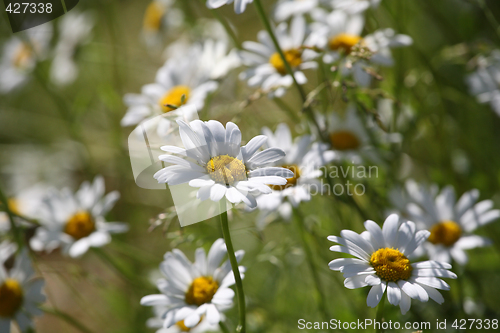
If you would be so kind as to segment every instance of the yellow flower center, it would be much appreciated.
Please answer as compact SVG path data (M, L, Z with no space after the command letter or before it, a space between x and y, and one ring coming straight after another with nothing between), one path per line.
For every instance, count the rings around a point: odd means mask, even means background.
M170 107L166 105L171 105L179 107L187 102L189 98L190 90L188 86L179 85L172 88L160 99L159 103L162 108L162 111L165 113L175 110L177 108ZM182 99L184 95L184 100Z
M29 44L25 43L22 43L18 48L12 60L12 64L17 68L21 69L26 67L33 53Z
M210 302L218 289L218 282L214 281L212 277L207 277L203 276L195 279L193 281L185 295L185 302L190 305L195 305L199 306L206 303Z
M375 270L378 277L386 281L396 282L400 280L406 280L411 277L412 267L410 264L410 260L402 253L398 250L391 248L384 248L378 250L371 255L370 263Z
M348 150L354 150L360 147L360 141L356 135L350 131L344 130L340 130L342 131L337 131L330 134L330 141L333 147L337 150L345 151Z
M143 22L143 26L144 30L151 31L157 31L161 28L162 18L165 13L165 7L161 5L158 2L154 1L147 6L144 16Z
M228 155L220 155L215 157L214 157L207 163L206 168L211 178L218 183L225 185L231 185L238 181L246 180L246 168L242 161L236 158L232 157Z
M331 38L329 42L329 48L334 51L338 51L340 50L347 54L351 52L353 46L354 46L359 43L362 39L360 36L350 34L342 33Z
M18 200L17 200L13 198L9 198L7 202L8 206L8 208L12 213L17 215L21 215L19 209L19 204Z
M282 167L287 169L293 172L294 176L290 178L287 178L287 183L284 185L267 185L272 189L278 191L284 190L285 188L292 187L296 185L298 180L300 177L300 170L298 166L296 165L286 165L282 166Z
M23 302L23 291L21 286L19 282L13 279L6 279L0 287L0 317L5 317L9 318L13 317L20 308Z
M441 244L448 247L453 245L453 244L460 239L462 232L461 227L457 223L453 221L446 220L433 225L430 231L431 235L429 236L428 241L434 244Z
M66 223L64 231L67 234L71 236L76 240L89 236L95 229L95 224L93 219L91 215L87 212L81 211L70 217Z
M290 65L292 69L298 67L302 62L302 52L296 49L292 49L283 52L287 61ZM284 63L279 53L277 52L270 57L269 62L281 75L287 74L286 68Z
M177 322L176 323L176 324L180 329L182 332L189 332L191 329L186 326L185 327L184 320L182 320Z

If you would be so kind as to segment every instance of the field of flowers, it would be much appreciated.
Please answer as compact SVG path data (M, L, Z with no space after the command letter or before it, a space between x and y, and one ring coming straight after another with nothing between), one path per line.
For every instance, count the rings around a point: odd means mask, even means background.
M5 12L0 21L0 332L62 333L215 332L259 333L322 332L498 332L500 304L500 0L198 0L86 0L53 21L13 34Z

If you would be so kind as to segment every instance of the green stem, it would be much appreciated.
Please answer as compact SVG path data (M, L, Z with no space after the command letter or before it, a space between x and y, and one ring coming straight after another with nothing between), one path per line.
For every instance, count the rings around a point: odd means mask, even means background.
M300 211L296 208L294 208L294 214L296 223L298 228L302 243L303 250L305 251L306 256L306 260L308 263L318 296L319 304L318 303L319 309L323 317L323 320L328 322L330 319L328 313L320 278L318 272L314 263L314 257L308 243L306 236L306 232L304 225L304 220L303 216Z
M290 106L286 104L283 100L277 97L274 97L272 100L274 101L276 105L289 115L290 118L295 121L300 121L300 119Z
M6 213L7 213L11 227L11 229L14 235L15 240L18 245L18 251L20 251L23 246L23 241L21 232L14 220L14 217L9 207L8 200L1 189L0 187L0 200L3 204Z
M220 210L221 214L220 217L223 235L226 244L229 260L230 260L231 266L235 279L237 295L239 312L239 323L236 332L242 333L246 333L246 319L245 298L242 281L237 262L233 246L231 239L229 227L228 223L228 219L226 207L226 200L224 197L220 202Z
M376 318L376 322L380 323L378 327L376 327L376 333L381 333L383 332L382 325L383 315L383 311L386 295L386 293L384 293L377 307Z
M220 327L222 332L225 333L229 333L229 329L227 327L224 322L220 321L219 324Z

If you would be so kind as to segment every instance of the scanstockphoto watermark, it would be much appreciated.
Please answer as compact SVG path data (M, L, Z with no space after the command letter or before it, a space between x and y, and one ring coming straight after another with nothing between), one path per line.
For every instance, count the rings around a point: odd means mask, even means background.
M414 330L419 331L430 330L433 325L429 322L399 322L390 320L388 321L378 321L375 319L359 319L355 321L343 321L336 319L331 319L327 322L313 322L302 319L298 319L298 329L303 330Z

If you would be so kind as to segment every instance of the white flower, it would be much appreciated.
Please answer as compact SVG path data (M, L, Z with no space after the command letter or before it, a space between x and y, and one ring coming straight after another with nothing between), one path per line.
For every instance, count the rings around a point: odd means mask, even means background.
M229 71L241 65L241 61L236 50L234 49L228 53L228 42L224 40L218 40L208 39L201 45L202 51L201 49L200 67L202 71L207 72L210 78L214 80L218 79L222 79L227 75Z
M184 15L183 11L177 8L173 7L173 0L153 0L146 7L143 18L142 34L146 44L150 47L160 47L162 38L163 37L161 33L165 31L174 31L182 25L184 20Z
M166 279L157 280L157 286L161 294L145 296L141 300L141 304L147 306L154 306L165 311L159 316L164 319L163 327L168 328L178 323L190 328L195 327L203 318L211 325L218 324L221 319L221 312L231 308L233 304L234 291L229 287L235 283L229 260L221 263L227 252L223 239L217 239L211 247L207 257L203 248L197 248L195 255L195 262L191 263L181 251L176 249L165 254L164 260L160 265L160 269ZM238 262L243 258L244 250L234 252ZM240 273L245 271L244 267L239 266Z
M341 10L349 14L356 14L361 13L370 8L377 8L382 0L330 0L331 5L334 9Z
M7 93L22 85L28 80L31 73L35 67L37 62L44 59L46 55L50 40L52 37L52 23L47 23L30 29L21 33L25 35L23 38L16 36L11 37L4 45L2 57L0 61L0 93Z
M234 9L237 14L240 14L244 12L248 4L253 2L253 0L207 0L207 7L210 8L218 8L224 5L233 3L234 1Z
M188 52L180 54L173 58L167 60L164 66L158 70L155 83L143 86L141 94L125 94L124 101L129 108L126 114L121 121L121 126L128 126L135 125L146 119L150 119L159 115L167 114L167 118L180 119L184 114L177 109L166 105L178 106L185 105L194 107L186 110L200 111L203 107L208 94L216 90L218 86L218 83L210 79L210 72L207 70L206 65L202 66L202 49L197 46L193 46ZM172 121L162 117L157 125L157 131L160 136L164 133L168 132ZM193 114L190 120L194 118Z
M188 332L193 333L216 332L220 331L218 324L211 324L206 318L202 318L199 324L192 328L186 327L183 320L177 322L173 325L168 328L163 328L164 324L164 318L161 317L170 309L166 306L154 306L153 309L155 313L155 317L148 319L147 326L151 328L157 328L156 333L179 333ZM220 313L221 321L224 321L224 317L223 313Z
M82 256L90 247L101 247L111 241L110 233L122 233L128 230L127 224L116 222L106 222L104 216L113 206L119 197L119 193L115 191L105 195L104 180L101 176L97 176L92 184L85 181L74 195L68 188L58 191L54 189L45 200L47 208L40 217L40 224L30 241L30 245L33 250L50 252L57 248L62 247L63 252L68 254L72 257Z
M11 322L15 321L21 332L25 332L33 326L31 317L44 313L37 306L45 301L45 296L41 293L45 282L41 279L33 279L34 272L32 267L26 250L24 250L16 257L14 266L10 271L6 271L3 264L0 267L0 293L1 297L0 312L0 332L5 333L10 333Z
M285 152L286 156L273 164L288 169L294 173L293 178L287 178L287 183L284 185L271 185L272 193L257 197L257 203L258 207L261 211L257 223L260 230L265 226L268 215L277 211L283 219L289 220L292 213L292 206L297 207L301 201L309 201L311 198L311 192L322 193L322 184L317 178L322 175L320 167L329 163L335 155L332 151L326 151L326 145L313 142L312 136L306 135L297 138L293 142L290 130L286 124L282 123L278 125L275 133L265 126L262 131L268 138L266 147L273 147L282 149Z
M450 186L444 187L438 194L438 187L435 185L429 188L420 185L413 181L406 181L406 193L408 200L403 207L404 211L417 225L421 229L430 230L430 236L423 248L431 259L450 263L452 258L458 263L462 265L467 263L468 258L464 250L485 246L491 243L490 239L472 234L476 229L500 218L500 210L493 209L493 200L485 200L478 202L479 190L472 190L465 193L456 201L454 188Z
M320 2L325 2L325 0L280 0L276 5L274 12L275 19L279 22L284 21L293 16L298 15L302 15L313 12L317 8Z
M477 71L467 76L466 81L469 87L470 94L475 95L479 103L490 103L491 108L500 116L500 50L494 50L489 57L479 57Z
M226 123L226 129L220 122L212 120L207 122L195 120L188 124L183 121L178 121L180 136L185 149L173 146L162 146L162 150L175 155L160 155L160 160L173 164L157 172L154 176L160 183L166 183L170 186L187 183L192 187L199 188L196 198L202 200L210 199L215 202L220 201L225 196L230 203L243 202L252 208L256 207L255 195L262 193L270 193L271 190L267 184L276 185L283 185L287 182L285 178L293 177L293 173L287 169L271 167L265 167L285 156L284 152L277 148L270 148L260 152L256 152L268 139L264 136L257 136L250 140L246 146L241 147L241 133L237 125L231 122Z
M386 291L390 303L400 308L403 315L410 309L412 298L425 302L430 298L440 304L444 302L443 296L435 289L449 290L449 285L439 278L456 278L455 274L450 271L451 265L435 261L428 261L412 263L408 258L427 238L431 234L424 230L417 232L414 223L409 221L401 223L398 215L394 214L385 219L382 229L375 222L368 220L364 224L367 231L358 234L350 230L341 230L341 237L329 236L330 241L340 244L331 247L330 251L351 254L357 258L341 258L333 260L329 264L330 269L342 272L345 279L344 284L346 288L353 289L368 286L372 286L367 298L367 306L376 307Z
M72 11L63 16L60 22L59 29L59 39L55 49L55 54L51 66L50 75L52 82L58 85L66 85L71 83L77 78L79 70L75 60L75 55L79 47L88 41L94 22L92 15L88 12L83 13Z
M293 79L288 73L284 64L267 31L260 31L257 35L259 42L247 41L243 43L244 51L240 52L243 64L251 68L241 73L240 78L247 81L250 87L260 86L264 92L269 93L270 97L276 96L280 97L284 95L287 88L293 84ZM303 84L307 82L306 76L303 74L302 70L314 68L318 65L312 60L316 55L313 51L302 48L309 45L307 38L307 28L305 20L301 15L293 18L291 23L289 29L287 23L281 23L275 30L275 34L279 44L285 56L293 71L295 78L299 84Z

